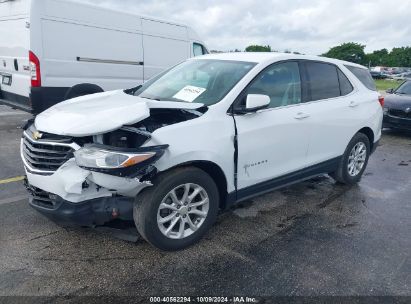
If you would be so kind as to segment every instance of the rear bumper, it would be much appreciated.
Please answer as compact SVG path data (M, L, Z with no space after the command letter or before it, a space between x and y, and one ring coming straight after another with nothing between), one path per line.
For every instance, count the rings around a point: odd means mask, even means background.
M118 196L106 197L94 199L77 203L72 203L63 199L58 196L41 190L30 185L26 181L25 186L31 194L29 198L29 203L32 208L58 224L64 226L82 226L88 227L101 226L116 219L128 221L133 220L133 198Z
M32 110L29 102L29 98L15 94L6 92L4 91L0 91L0 104L3 104L11 107L14 108L28 112L32 112Z
M30 97L23 96L12 93L5 91L0 91L0 104L4 104L9 106L15 108L28 112L30 112L34 114L38 114L49 108L54 105L64 100L65 95L69 88L67 87L31 87Z
M392 128L396 129L407 130L411 131L411 119L403 118L399 118L388 115L384 115L383 122L383 127L386 128Z

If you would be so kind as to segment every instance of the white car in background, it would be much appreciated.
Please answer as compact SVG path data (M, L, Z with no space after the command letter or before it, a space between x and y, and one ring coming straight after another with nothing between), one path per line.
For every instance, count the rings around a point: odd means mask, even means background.
M80 3L67 0L9 0L0 2L0 102L18 108L37 114L57 103L75 97L110 90L126 88L140 84L166 69L192 57L208 53L207 48L192 28L186 25Z
M32 194L29 205L59 223L74 223L84 226L102 225L116 219L133 220L139 232L148 242L164 250L177 250L190 245L200 239L213 224L220 209L225 209L238 202L283 186L326 173L343 183L353 184L359 181L365 169L370 155L377 147L381 134L383 100L378 94L368 70L356 64L319 57L272 53L233 53L201 56L184 62L133 89L113 91L76 98L61 103L40 114L25 127L20 149L27 176L27 187Z
M397 74L395 75L391 75L390 78L396 80L410 80L411 78L411 72L406 72L404 73Z

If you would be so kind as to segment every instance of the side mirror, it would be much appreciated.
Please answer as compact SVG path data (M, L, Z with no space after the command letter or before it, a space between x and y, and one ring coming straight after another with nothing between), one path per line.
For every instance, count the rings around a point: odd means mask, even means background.
M246 106L245 108L246 112L251 112L259 110L267 107L270 103L270 98L268 95L256 94L248 94L246 100Z
M392 88L390 88L386 90L386 93L390 94L394 93L394 89Z

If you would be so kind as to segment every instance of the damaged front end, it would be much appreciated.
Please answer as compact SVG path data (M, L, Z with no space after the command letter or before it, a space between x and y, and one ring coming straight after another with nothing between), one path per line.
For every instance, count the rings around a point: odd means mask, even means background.
M60 224L66 225L95 226L103 225L115 219L131 221L135 196L145 188L151 186L151 181L157 173L156 161L162 157L169 145L159 145L143 146L152 139L152 132L159 128L194 118L199 117L201 112L177 109L150 109L150 116L137 123L122 126L118 129L97 135L74 136L70 135L58 135L37 130L32 120L25 128L21 142L21 155L27 174L26 187L31 194L30 199L30 205L35 209Z
M115 219L132 220L132 206L135 196L143 189L151 185L150 179L158 172L153 164L161 157L168 146L164 145L142 148L124 148L95 143L92 137L75 138L39 132L32 125L24 131L21 143L21 155L25 166L27 178L26 186L31 194L30 203L32 207L63 225L72 223L83 226L91 226L100 225Z

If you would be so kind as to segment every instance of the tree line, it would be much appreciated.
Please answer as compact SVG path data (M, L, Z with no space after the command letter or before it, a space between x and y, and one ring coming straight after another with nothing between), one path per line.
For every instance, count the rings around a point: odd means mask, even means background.
M367 66L376 66L399 67L411 67L411 47L401 47L393 48L390 52L385 48L380 50L376 50L371 53L365 53L364 49L367 46L357 43L349 42L330 48L330 50L323 54L321 56L349 61ZM261 45L250 45L244 50L247 52L275 52L268 44L267 46ZM298 52L292 52L298 54Z
M411 47L403 47L393 48L390 52L386 49L376 50L371 53L364 53L365 45L360 44L358 43L351 42L347 43L344 43L338 46L333 47L327 52L321 55L325 57L340 59L368 66L376 66L399 67L411 67Z

